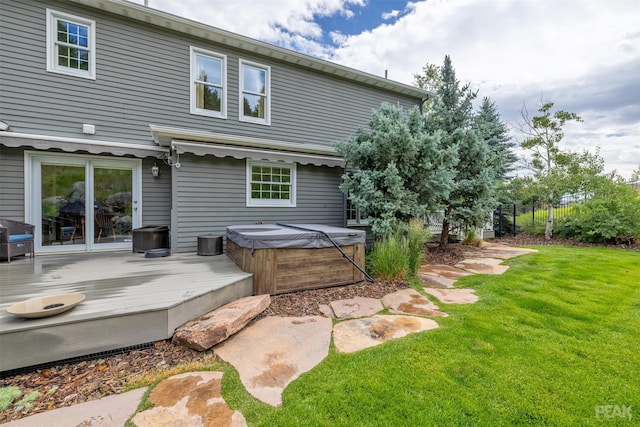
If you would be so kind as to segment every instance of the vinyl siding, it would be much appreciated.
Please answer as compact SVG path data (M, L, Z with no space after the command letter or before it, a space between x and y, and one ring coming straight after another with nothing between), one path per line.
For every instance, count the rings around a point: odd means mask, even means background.
M172 250L179 252L192 252L197 250L197 236L203 234L225 235L227 225L240 224L253 224L259 221L266 223L280 222L319 223L337 226L343 226L343 197L338 187L341 181L342 169L336 168L297 165L297 203L295 208L246 207L246 161L227 158L217 158L210 156L199 157L190 155L184 155L180 157L181 169L174 169L175 188L176 194L173 207L177 220L172 231Z
M171 218L171 168L159 160L149 158L143 160L142 165L142 226L156 225L163 226L169 226ZM160 171L158 178L151 175L151 168L154 163L159 167Z
M17 132L64 136L153 145L148 125L155 124L294 142L331 145L337 140L343 139L368 122L372 111L385 101L409 107L417 104L420 100L363 85L297 66L226 47L194 37L63 1L1 0L0 23L2 30L0 78L3 101L0 105L0 116ZM46 72L46 7L96 21L96 80L92 80ZM227 120L190 114L190 45L227 55ZM271 126L239 122L239 62L240 58L271 66ZM96 124L96 135L82 135L82 123Z
M24 221L25 217L25 211L24 200L25 196L24 179L24 161L23 150L19 149L7 148L0 145L0 218L10 219L20 221Z

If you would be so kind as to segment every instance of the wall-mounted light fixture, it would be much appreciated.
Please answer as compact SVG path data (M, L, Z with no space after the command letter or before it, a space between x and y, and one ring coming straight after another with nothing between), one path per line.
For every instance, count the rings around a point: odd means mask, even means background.
M153 177L158 177L159 175L159 168L155 162L151 168L151 173Z
M7 131L9 129L9 125L5 122L4 121L0 121L0 131Z

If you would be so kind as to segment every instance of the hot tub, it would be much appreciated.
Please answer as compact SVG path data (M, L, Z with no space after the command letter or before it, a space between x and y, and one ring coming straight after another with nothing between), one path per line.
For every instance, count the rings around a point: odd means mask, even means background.
M327 234L340 248L348 256L359 266L364 269L365 252L365 231L314 224L260 224L258 225L238 225L228 226L226 230L227 243L226 250L227 256L235 262L243 271L253 273L253 291L255 295L264 293L273 294L356 283L364 280L364 274L347 259L342 254L323 233ZM309 229L314 231L301 230L300 228Z

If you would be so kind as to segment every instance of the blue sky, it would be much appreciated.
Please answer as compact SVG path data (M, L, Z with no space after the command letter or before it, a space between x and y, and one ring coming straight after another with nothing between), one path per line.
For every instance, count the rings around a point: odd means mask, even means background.
M320 41L325 44L337 46L330 34L337 33L344 35L356 35L376 28L384 24L388 25L392 25L402 16L407 13L406 7L408 2L401 0L372 0L367 3L347 5L346 12L334 14L330 16L317 16L314 20L324 31L322 39Z
M555 102L557 108L578 113L585 122L567 126L562 147L575 150L600 148L608 170L615 169L627 178L640 164L640 10L640 0L417 0L409 2L397 0L149 0L150 7L377 75L384 76L386 69L390 79L409 84L426 63L442 64L445 55L450 55L459 80L470 85L481 97L488 96L498 105L503 120L515 129L521 118L520 113L524 104L531 113L542 100ZM519 134L513 130L514 139L518 141Z

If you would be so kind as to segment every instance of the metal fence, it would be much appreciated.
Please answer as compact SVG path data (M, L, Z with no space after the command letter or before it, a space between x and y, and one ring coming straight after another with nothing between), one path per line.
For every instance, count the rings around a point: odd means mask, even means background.
M548 204L539 201L529 204L507 204L499 205L494 212L494 229L496 237L503 237L507 235L515 235L522 232L526 232L532 234L543 234L548 220ZM563 218L571 213L577 203L585 200L586 196L580 194L563 196L558 204L553 205L553 210L554 220Z

